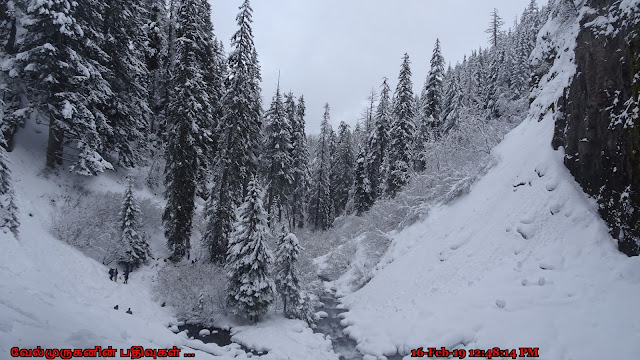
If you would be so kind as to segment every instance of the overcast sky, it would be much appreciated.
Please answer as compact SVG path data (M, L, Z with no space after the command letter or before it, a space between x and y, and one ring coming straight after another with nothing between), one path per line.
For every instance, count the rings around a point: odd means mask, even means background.
M354 126L365 104L364 100L373 86L378 92L383 76L387 76L394 91L403 53L409 53L412 64L414 91L420 91L429 70L429 63L436 38L440 39L445 61L454 65L475 48L488 46L488 36L484 31L488 26L491 11L496 7L509 27L527 6L530 0L253 0L253 29L263 78L262 87L263 107L267 108L275 91L279 72L281 88L284 92L293 91L296 96L304 94L307 107L307 133L318 134L325 101L331 105L331 124L336 129L341 120ZM223 41L228 52L231 37L237 28L235 18L242 0L209 0L212 5L212 19L216 36Z

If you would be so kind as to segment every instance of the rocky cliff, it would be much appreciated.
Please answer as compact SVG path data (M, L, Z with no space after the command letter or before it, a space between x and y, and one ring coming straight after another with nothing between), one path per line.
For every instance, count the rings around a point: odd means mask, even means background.
M597 200L602 217L609 225L613 236L618 240L619 250L630 256L640 255L640 119L639 115L640 65L640 0L558 0L559 4L565 2L564 6L574 6L577 12L583 12L575 51L577 71L572 83L558 103L560 116L557 116L553 145L555 149L563 145L565 151L565 164L586 192Z

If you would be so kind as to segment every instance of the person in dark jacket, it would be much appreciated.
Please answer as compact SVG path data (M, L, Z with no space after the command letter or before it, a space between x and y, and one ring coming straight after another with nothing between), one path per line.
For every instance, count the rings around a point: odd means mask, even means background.
M129 272L130 274L129 268L127 267L124 272L124 284L127 284L128 282Z
M117 281L118 271L116 267L114 270L114 280L117 284Z
M127 308L129 309L125 312L128 314L132 314L132 312L130 308Z
M114 306L114 310L118 310L119 309L119 305L115 305L117 306Z
M112 268L111 267L108 273L110 277L110 280L113 281L114 269Z

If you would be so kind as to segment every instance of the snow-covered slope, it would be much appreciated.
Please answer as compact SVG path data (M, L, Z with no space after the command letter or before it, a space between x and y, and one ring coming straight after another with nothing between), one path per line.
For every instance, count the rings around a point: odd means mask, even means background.
M552 360L587 359L637 359L640 352L640 314L637 309L640 292L640 259L627 257L618 252L605 224L598 215L595 202L584 194L563 164L562 148L555 152L550 145L554 128L554 113L550 105L557 100L575 72L573 52L580 19L563 16L562 20L549 21L541 33L549 32L554 43L544 43L539 39L538 52L541 56L551 46L561 50L547 75L542 79L528 119L508 135L495 151L500 163L474 186L470 194L447 206L434 209L426 220L397 234L376 275L364 288L343 298L343 304L349 309L343 321L349 335L358 341L361 352L377 356L410 353L410 349L437 347L472 349L538 347L540 358Z
M60 199L65 193L72 192L80 180L83 188L92 191L123 191L123 178L119 173L83 179L64 172L46 178L41 172L44 165L41 161L45 143L41 126L29 123L18 135L15 150L10 154L12 175L21 222L19 240L0 231L0 359L10 359L10 348L34 349L39 345L42 349L59 348L80 349L111 346L115 349L127 349L133 346L158 349L169 349L174 345L186 352L197 353L196 359L222 358L247 359L247 354L236 346L219 347L213 344L204 344L198 340L188 340L184 333L175 334L168 329L168 325L176 322L170 307L163 307L152 299L153 279L164 263L155 262L132 273L128 285L109 281L107 267L87 257L78 250L51 236L47 230L51 209L51 200ZM270 353L260 358L273 359L303 358L310 352L317 354L317 359L335 360L338 356L331 350L331 342L314 333L301 321L288 320L274 315L258 326L240 326L234 329L234 339L250 347ZM133 315L124 313L129 307Z

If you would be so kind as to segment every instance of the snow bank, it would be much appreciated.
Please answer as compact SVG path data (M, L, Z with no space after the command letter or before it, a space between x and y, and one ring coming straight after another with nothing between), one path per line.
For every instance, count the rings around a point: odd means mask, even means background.
M628 258L617 251L615 242L608 233L606 225L598 216L595 202L584 194L563 164L563 150L554 151L550 145L554 128L554 104L575 73L573 62L576 35L579 29L580 16L564 16L564 21L550 20L543 30L554 41L549 46L557 50L557 58L541 81L528 119L508 135L494 151L501 160L498 165L476 184L468 195L447 206L434 207L426 220L395 234L392 245L381 263L387 264L366 286L342 299L349 312L344 314L345 331L359 343L361 353L377 356L410 353L411 349L422 347L439 347L473 349L539 347L540 359L633 359L640 353L640 315L637 310L637 301L640 297L640 258ZM550 52L539 44L536 56L542 57Z

